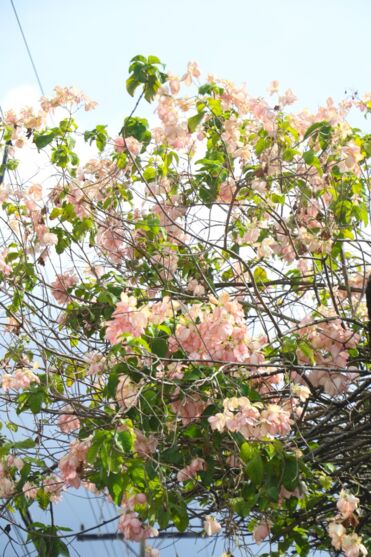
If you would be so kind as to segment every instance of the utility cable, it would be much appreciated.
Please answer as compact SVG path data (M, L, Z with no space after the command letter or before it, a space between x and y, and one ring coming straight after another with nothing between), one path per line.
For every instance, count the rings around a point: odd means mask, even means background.
M44 90L34 61L23 29L13 0L10 0L11 5L18 24L18 26L22 36L31 64L37 81L41 92L44 97L45 95Z

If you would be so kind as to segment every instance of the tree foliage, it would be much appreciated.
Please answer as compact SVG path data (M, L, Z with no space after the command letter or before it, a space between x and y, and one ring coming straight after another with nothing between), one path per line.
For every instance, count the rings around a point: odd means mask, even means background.
M94 103L78 90L56 87L54 97L41 99L39 108L7 113L0 125L2 144L7 149L0 192L2 244L0 255L0 305L2 313L1 395L3 428L0 450L0 493L3 509L14 509L40 556L68 555L66 541L75 535L55 525L32 522L35 504L46 510L63 497L63 490L84 488L107 498L117 509L118 529L126 539L141 540L174 527L180 532L202 528L208 536L221 531L228 541L238 536L247 547L253 542L269 541L265 555L307 555L312 548L344 553L348 557L365 554L370 534L370 469L370 357L367 308L363 297L370 265L369 213L371 137L352 127L346 119L350 110L370 111L371 97L350 97L336 106L331 99L315 113L293 111L289 108L296 100L291 90L280 93L277 82L271 83L271 100L252 97L242 88L210 76L204 81L196 64L191 62L182 79L165 73L159 58L138 56L131 61L126 87L130 96L139 95L133 112L124 119L119 135L111 134L105 124L81 133L75 118L77 108L93 109ZM156 104L157 125L152 127L135 113L142 99ZM39 173L27 179L26 150L40 166Z

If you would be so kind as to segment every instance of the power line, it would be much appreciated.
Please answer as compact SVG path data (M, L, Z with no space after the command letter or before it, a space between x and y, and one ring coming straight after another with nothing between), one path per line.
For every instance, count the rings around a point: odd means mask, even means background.
M16 9L13 0L10 0L11 5L15 16L26 48L32 67L42 95L45 96L44 90L41 81L34 61L24 32Z

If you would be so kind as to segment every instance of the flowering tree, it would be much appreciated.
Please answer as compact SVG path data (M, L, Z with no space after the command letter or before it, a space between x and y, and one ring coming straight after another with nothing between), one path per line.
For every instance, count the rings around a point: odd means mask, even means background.
M52 510L65 490L83 488L98 494L117 509L118 529L126 540L143 540L174 527L181 533L190 528L208 536L221 532L227 541L238 536L244 545L268 541L266 555L307 555L314 547L350 557L366 556L371 514L368 508L370 444L370 359L367 306L363 300L371 257L369 242L369 165L371 139L346 121L349 110L371 111L371 97L348 99L336 106L331 99L314 114L286 109L297 100L290 89L282 94L276 81L270 85L271 100L253 97L231 83L211 76L202 81L197 64L191 63L182 79L165 73L157 57L136 56L130 64L127 92L138 97L134 110L124 121L120 133L111 137L103 124L81 134L74 119L77 108L94 109L94 103L75 89L56 87L54 98L41 98L39 109L5 113L0 129L5 152L0 193L2 242L0 268L2 346L1 397L4 422L0 451L0 493L2 509L16 509L16 518L41 556L68 555L67 540L77 533L66 533L53 522ZM40 163L40 174L22 182L21 149L29 150ZM152 129L135 111L142 100L156 103L157 126ZM52 512L50 524L33 523L32 512L37 505ZM79 161L84 141L91 146L91 159Z

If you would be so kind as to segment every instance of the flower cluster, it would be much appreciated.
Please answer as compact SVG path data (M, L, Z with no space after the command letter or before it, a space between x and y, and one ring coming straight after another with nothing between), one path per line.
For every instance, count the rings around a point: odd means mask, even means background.
M239 432L247 439L261 439L287 435L291 430L291 426L293 422L290 416L290 412L277 404L269 404L265 407L260 403L251 403L247 397L234 397L223 400L224 411L208 418L211 428L220 432L226 430L232 432Z
M70 433L80 428L80 420L76 415L73 409L69 404L63 408L63 413L59 416L58 420L58 424L60 429L63 433Z
M107 327L106 332L106 339L113 344L116 344L120 342L125 334L139 337L143 334L148 322L148 317L147 312L143 309L137 308L137 300L133 297L124 292L121 295L121 300L117 305L112 315L112 319L106 323Z
M4 373L0 379L2 388L6 392L12 390L26 389L33 383L40 384L40 378L29 368L27 367L17 368L14 374ZM38 369L38 365L34 364L33 370Z
M340 514L338 515L329 523L328 530L332 545L337 550L342 550L346 557L358 557L362 555L364 556L368 554L367 550L362 543L362 538L355 532L347 532L346 526L350 524L356 525L358 522L356 515L359 503L359 499L350 493L342 490L337 503L337 508Z
M90 438L83 441L77 441L72 442L68 453L59 460L59 468L61 476L66 485L79 488L81 484L81 479L80 475L86 458L86 455L91 443Z
M239 362L257 364L264 362L264 357L259 351L260 346L265 343L266 339L262 337L259 342L252 340L248 333L242 306L239 302L231 299L227 292L220 295L218 299L211 297L211 307L194 304L184 315L183 322L178 323L174 336L170 339L169 348L174 352L180 348L186 352L189 359L204 360L215 360L225 362Z
M144 525L139 518L137 513L133 512L124 512L121 516L119 520L118 529L123 535L126 540L136 541L140 541L144 540L148 538L156 537L158 535L158 531L154 528L148 525Z

